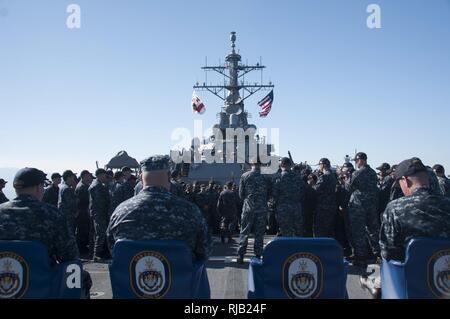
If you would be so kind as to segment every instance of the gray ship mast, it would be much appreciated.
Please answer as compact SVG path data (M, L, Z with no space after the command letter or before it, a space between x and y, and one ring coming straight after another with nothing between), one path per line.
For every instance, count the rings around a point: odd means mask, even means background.
M247 119L248 113L244 111L244 101L256 93L261 90L269 90L274 88L273 83L263 84L263 78L262 74L265 67L259 63L255 65L246 65L241 63L241 56L236 51L236 32L231 32L230 41L231 39L231 53L226 56L225 64L217 66L210 66L206 65L201 69L205 70L205 81L202 85L196 84L193 88L202 91L208 91L224 101L224 106L219 114L221 122L213 127L223 130L227 128L241 128L246 129L249 127L257 128L253 125L249 125ZM223 85L207 85L207 72L214 71L225 77ZM245 75L253 71L261 71L261 83L246 84L244 80Z

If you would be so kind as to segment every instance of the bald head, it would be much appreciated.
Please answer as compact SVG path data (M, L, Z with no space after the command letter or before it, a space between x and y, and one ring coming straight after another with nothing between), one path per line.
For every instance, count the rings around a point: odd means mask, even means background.
M154 170L150 171L143 171L141 179L142 179L143 187L156 186L163 187L167 189L168 191L170 188L170 172L167 170Z

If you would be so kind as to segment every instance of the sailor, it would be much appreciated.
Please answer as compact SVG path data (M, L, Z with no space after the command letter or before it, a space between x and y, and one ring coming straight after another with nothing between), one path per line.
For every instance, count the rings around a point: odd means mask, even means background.
M16 199L0 205L0 240L12 240L35 241L42 243L47 249L51 260L55 263L69 262L74 261L79 259L79 252L73 235L69 230L67 226L66 215L60 213L56 207L42 202L44 191L44 184L46 180L46 174L35 168L25 168L18 171L15 176L13 184L17 195ZM83 281L84 297L89 298L89 290L92 284L89 274L83 270Z
M300 176L292 171L291 172L292 163L290 159L286 157L281 159L280 166L282 171L278 177L275 180L273 187L273 197L275 202L276 216L282 237L299 237L303 236L303 220L302 207L305 195L305 188L304 183Z
M220 194L217 203L217 211L221 219L220 224L221 238L221 242L225 244L225 238L227 238L229 243L233 242L232 236L236 226L238 210L238 203L235 194L232 190L233 186L233 182L230 181L226 183L225 188Z
M266 220L268 211L267 202L268 204L269 187L268 182L265 177L261 173L261 163L257 160L251 160L251 171L245 173L241 176L239 188L239 196L243 202L240 237L237 262L242 264L247 248L249 235L252 229L253 229L255 235L254 246L254 252L257 258L261 258L263 250L263 241L266 225Z
M351 255L352 251L350 243L351 234L348 215L348 204L350 197L349 193L345 186L345 182L348 177L354 172L354 166L349 162L345 162L341 168L338 175L338 183L336 189L337 212L338 212L336 220L336 239L341 245L343 247L344 255L349 259Z
M94 236L90 232L90 228L91 221L89 213L89 194L88 189L94 178L92 174L88 170L83 170L80 174L80 180L77 185L75 189L76 205L77 209L76 228L76 239L77 243L80 253L83 253L87 251L87 248L90 242L90 236Z
M390 166L388 163L383 163L379 167L375 168L379 171L378 177L379 175L379 180L378 184L379 190L379 204L378 211L380 216L381 216L390 200L389 199L392 186L394 184L395 180L393 176L389 174Z
M216 185L214 181L210 181L208 186L206 190L208 207L208 212L207 214L209 217L208 223L210 228L211 232L216 235L219 234L220 230L220 219L217 212L217 205L220 193L217 192Z
M174 170L171 174L170 183L170 192L175 195L181 197L185 196L184 195L183 187L182 186L179 182L178 179L179 175L178 171Z
M112 215L107 231L109 248L112 250L116 242L121 239L136 240L149 240L153 239L168 240L184 240L192 250L194 260L204 260L208 258L211 248L211 240L206 222L197 206L183 199L170 193L169 156L156 155L141 162L143 190L137 195L119 205Z
M7 182L7 181L3 180L5 179L0 179L0 204L4 203L9 201L9 199L7 198L3 192L3 188L4 189Z
M397 165L392 165L391 169L387 172L391 177L392 179L393 177L394 182L391 187L389 199L389 201L395 200L404 196L399 184L398 181L395 181L395 171L397 167Z
M367 269L368 249L366 238L367 234L369 235L370 245L375 257L379 257L379 243L378 245L380 221L377 208L378 207L379 197L377 183L378 180L376 172L367 164L367 154L360 152L355 155L355 161L357 169L346 182L346 188L350 195L348 207L348 215L350 224L351 238L354 254L354 266L358 266L363 273Z
M58 203L58 207L61 213L65 215L67 219L67 223L70 231L75 237L75 232L77 213L76 201L75 192L75 188L77 184L77 179L76 175L71 170L67 170L62 174L63 182L59 190Z
M51 175L51 179L52 183L45 189L44 197L43 198L43 202L50 204L56 207L58 206L59 186L61 184L61 180L62 176L58 173L54 173Z
M427 167L417 158L413 158L401 162L396 169L395 176L405 196L399 199L393 201L388 204L383 214L380 235L381 256L387 261L392 260L404 262L405 258L405 252L408 242L415 237L427 237L450 238L450 199L440 195L432 194L429 187L430 183ZM361 279L362 284L369 289L373 296L379 296L380 288L380 282L379 277L371 280L366 278Z
M131 177L132 173L132 169L130 167L126 166L124 166L121 170L121 171L123 175L123 180L119 183L121 184L122 182L129 181L127 180Z
M104 259L109 259L110 257L107 247L106 240L106 230L109 222L110 202L110 194L107 186L108 180L108 173L103 169L97 169L95 173L96 179L90 186L88 190L89 192L89 208L90 216L93 221L94 229L94 241L93 260L96 261Z
M125 201L134 196L134 188L136 184L136 178L135 176L130 174L127 180L126 181L119 185L113 193L111 201L111 206L112 204L111 210L112 212L116 209L118 205Z
M441 192L443 195L450 198L450 180L446 177L445 172L445 170L443 166L439 164L437 164L433 166L433 170L438 180Z
M330 161L326 158L322 158L319 162L319 170L320 174L316 183L312 186L316 193L317 203L314 215L314 237L333 237L335 229L336 215L337 206L336 199L336 190L337 180L334 173L331 172L331 166Z

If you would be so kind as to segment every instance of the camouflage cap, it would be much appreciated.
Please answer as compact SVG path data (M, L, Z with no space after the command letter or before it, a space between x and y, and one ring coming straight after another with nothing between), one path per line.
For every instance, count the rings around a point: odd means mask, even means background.
M67 170L63 172L62 176L63 180L65 180L70 177L74 176L76 179L76 173L74 173L74 172L70 170Z
M382 171L386 171L390 170L391 166L387 163L383 163L378 167L375 169Z
M420 172L426 172L427 170L426 166L422 163L420 159L416 158L411 158L413 159L408 159L403 161L399 164L398 165L394 173L395 175L396 180L398 180L402 178L402 177L406 177L414 175Z
M323 164L330 166L331 165L329 159L325 158L324 158L320 159L320 160L318 165Z
M366 153L362 152L358 152L355 156L356 157L352 160L355 161L360 159L364 160L368 160L366 159L368 158Z
M141 169L143 172L146 171L167 170L169 170L170 157L167 155L155 155L141 161L140 166L141 164Z
M35 186L42 184L43 184L47 181L46 174L42 171L35 168L23 168L16 173L13 183L14 188L19 189Z
M291 166L292 164L292 160L291 162L290 158L286 157L282 157L284 158L281 158L280 163L281 165L286 166Z
M354 169L354 167L352 163L348 162L347 162L345 163L344 163L342 167L345 168L350 169Z

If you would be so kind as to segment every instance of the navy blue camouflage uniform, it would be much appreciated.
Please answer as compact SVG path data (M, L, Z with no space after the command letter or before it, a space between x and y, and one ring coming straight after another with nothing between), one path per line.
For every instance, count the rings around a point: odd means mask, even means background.
M437 176L441 192L444 196L450 198L450 180L444 176Z
M348 216L350 224L351 236L351 243L354 251L355 261L359 262L363 267L367 261L368 255L367 234L374 255L378 257L380 249L378 241L379 237L380 218L378 212L379 196L379 192L377 184L378 180L376 172L370 166L366 164L354 172L346 184L346 189L351 193L348 208Z
M4 203L9 201L9 200L1 190L0 192L0 204Z
M238 254L242 256L246 253L248 242L248 238L251 231L253 229L255 235L254 248L254 253L258 256L262 255L263 247L263 243L266 226L266 222L268 210L268 202L269 186L267 180L261 173L260 169L256 169L245 173L241 176L239 188L239 196L243 202L241 221L240 241L238 250Z
M220 224L221 236L231 238L232 235L236 227L238 210L238 204L237 200L236 195L232 190L226 189L220 193L217 203L217 212L221 219Z
M281 172L276 178L273 187L273 196L275 204L277 222L282 236L287 237L298 237L303 236L303 214L302 207L305 195L305 185L299 174L297 174L290 170L286 170Z
M46 203L50 204L56 207L58 207L59 187L56 185L52 184L46 188L44 194L43 198L43 202Z
M89 212L89 185L84 183L81 180L77 185L75 189L76 205L77 209L76 228L76 239L80 251L84 251L91 241L93 241L89 238L93 236L91 229L91 220Z
M312 187L315 191L317 201L314 214L314 224L313 228L315 237L334 237L337 205L336 200L336 190L337 180L335 174L329 170L325 170L318 178L317 183Z
M380 244L382 257L387 260L391 260L404 261L406 247L409 241L414 237L435 237L450 238L450 199L442 196L432 194L430 189L422 187L415 190L412 195L395 200L388 204L382 218L382 224L380 234Z
M62 214L66 216L67 222L68 227L71 233L75 235L75 231L77 214L77 210L75 193L73 188L68 185L63 181L59 189L58 204L58 208Z
M94 256L101 257L107 254L106 247L107 249L106 240L106 231L108 226L110 209L110 196L108 187L104 185L97 179L93 181L89 188L89 208L90 216L93 221L94 229Z
M47 249L49 256L53 263L58 263L74 261L79 259L79 252L73 234L68 230L66 216L60 213L56 207L42 202L30 195L20 195L11 201L0 205L0 240L13 240L34 241L39 242L44 245ZM91 278L87 272L83 271L82 279L85 297L89 297L89 291L92 285Z
M111 200L111 211L113 212L117 207L119 205L123 202L134 196L134 187L130 184L131 183L127 181L123 183L119 185L118 185L114 192L113 192Z
M380 218L390 200L390 196L392 187L395 182L394 176L388 175L381 178L383 179L379 181L379 204L378 209L380 216Z
M194 259L197 260L204 260L209 256L211 248L211 239L206 222L198 208L193 204L181 198L170 193L166 188L153 186L151 187L146 187L136 196L124 202L118 206L112 216L107 231L109 248L112 250L116 241L121 239L138 240L180 240L185 241L192 250Z

